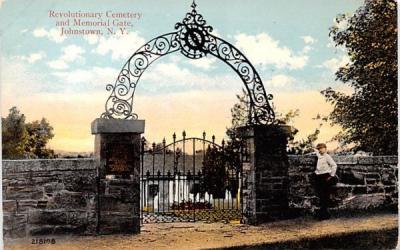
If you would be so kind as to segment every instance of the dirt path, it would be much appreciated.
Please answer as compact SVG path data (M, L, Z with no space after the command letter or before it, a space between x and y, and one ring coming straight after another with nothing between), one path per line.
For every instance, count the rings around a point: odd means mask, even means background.
M354 218L339 218L323 221L316 221L310 218L306 218L282 221L265 224L261 226L252 226L236 224L231 224L213 223L209 224L203 223L181 223L147 224L142 227L142 231L140 235L83 237L56 238L56 244L47 244L37 245L31 244L32 238L10 242L6 242L5 249L27 249L31 250L38 249L53 249L62 250L87 249L197 249L227 247L275 242L280 242L291 240L313 238L351 232L396 228L398 223L396 214L380 214ZM54 237L39 237L37 238L55 238Z

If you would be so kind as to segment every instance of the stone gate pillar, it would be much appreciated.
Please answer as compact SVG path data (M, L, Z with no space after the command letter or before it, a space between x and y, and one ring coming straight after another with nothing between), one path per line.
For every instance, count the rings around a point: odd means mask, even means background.
M288 213L288 158L286 153L288 138L290 135L290 127L279 125L250 125L252 126L241 127L238 131L245 140L248 154L248 161L243 163L243 199L244 223L251 224L257 224L268 221L285 218Z
M141 139L140 136L144 131L144 120L131 120L109 119L100 118L93 121L91 125L92 134L95 134L95 159L97 170L97 230L97 234L129 233L140 233L140 143Z

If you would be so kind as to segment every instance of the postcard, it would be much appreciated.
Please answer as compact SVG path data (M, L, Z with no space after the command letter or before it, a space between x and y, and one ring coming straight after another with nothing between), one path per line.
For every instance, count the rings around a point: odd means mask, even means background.
M397 0L277 1L179 0L100 0L96 1L30 0L0 0L0 74L2 126L2 248L7 249L395 249L398 239L398 125Z

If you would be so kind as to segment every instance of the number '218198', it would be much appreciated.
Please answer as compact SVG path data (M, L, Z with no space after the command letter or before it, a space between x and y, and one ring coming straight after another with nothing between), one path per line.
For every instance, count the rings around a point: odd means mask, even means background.
M53 238L33 238L31 243L34 244L55 244L56 242L57 241Z

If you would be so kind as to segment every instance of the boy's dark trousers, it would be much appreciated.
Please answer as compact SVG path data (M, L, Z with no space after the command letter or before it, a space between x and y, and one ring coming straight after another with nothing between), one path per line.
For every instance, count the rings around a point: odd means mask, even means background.
M331 202L330 199L331 188L332 184L327 180L330 176L330 174L328 173L318 175L314 173L313 172L314 187L317 195L319 199L319 204L320 208L319 213L316 215L321 218L329 218L329 216L328 207Z

